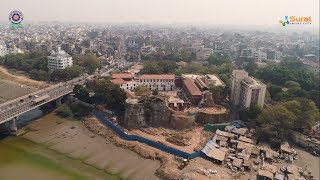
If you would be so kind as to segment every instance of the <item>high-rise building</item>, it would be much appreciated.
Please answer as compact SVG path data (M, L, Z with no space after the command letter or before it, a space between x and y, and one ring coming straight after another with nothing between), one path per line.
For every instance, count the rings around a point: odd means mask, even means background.
M59 47L58 46L58 51L56 52L51 53L50 57L49 55L48 58L48 67L50 71L52 71L56 69L64 69L73 65L73 61L71 56L64 51Z
M247 72L243 70L234 70L232 74L232 84L231 95L230 99L232 104L237 107L243 108L247 108L253 105L258 105L262 107L264 106L265 95L266 89L266 85L261 82L258 80L252 77L248 76L248 72Z

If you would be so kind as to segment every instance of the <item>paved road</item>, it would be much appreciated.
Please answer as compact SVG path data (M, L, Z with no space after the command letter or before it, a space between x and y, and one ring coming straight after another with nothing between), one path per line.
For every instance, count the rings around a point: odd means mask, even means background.
M0 124L1 124L12 119L13 118L18 116L32 109L40 106L46 103L68 94L73 91L73 89L74 85L78 84L82 84L86 81L84 77L79 77L66 82L56 84L47 88L34 92L0 104Z

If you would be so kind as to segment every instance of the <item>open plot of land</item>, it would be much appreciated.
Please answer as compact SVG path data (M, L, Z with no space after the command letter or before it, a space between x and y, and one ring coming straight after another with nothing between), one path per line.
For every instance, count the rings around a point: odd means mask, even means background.
M203 127L200 126L193 129L192 130L178 131L162 128L148 128L139 130L139 129L129 131L131 135L132 134L138 135L143 137L163 144L189 153L193 153L196 148L201 141L201 132L203 131ZM185 138L188 145L184 146L178 145L171 142L169 142L167 138L173 134L179 134Z
M8 70L1 66L0 67L0 79L8 80L9 81L24 85L29 86L36 87L34 88L39 88L44 86L44 82L37 81L23 76L19 76L11 74L7 71Z
M25 95L34 91L36 91L36 88L30 86L22 85L12 82L6 80L0 79L0 103L5 101L9 100Z

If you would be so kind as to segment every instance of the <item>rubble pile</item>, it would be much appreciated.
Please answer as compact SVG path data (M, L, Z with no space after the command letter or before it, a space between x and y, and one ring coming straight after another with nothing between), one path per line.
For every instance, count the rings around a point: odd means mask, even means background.
M215 174L217 174L217 170L203 168L199 168L195 171L198 172L200 174L202 174L206 176L210 177Z
M191 137L183 134L184 133L180 133L174 132L175 133L171 133L167 135L166 140L167 141L171 143L175 144L179 146L186 146L190 145L190 141Z

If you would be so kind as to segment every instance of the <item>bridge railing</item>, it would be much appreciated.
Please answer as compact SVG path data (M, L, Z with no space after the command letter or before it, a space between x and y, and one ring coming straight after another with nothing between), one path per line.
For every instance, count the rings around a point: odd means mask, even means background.
M73 88L75 84L82 84L86 81L85 80L84 78L75 78L75 79L68 81L64 83L60 83L38 91L28 94L7 102L0 104L0 124L10 120L11 119L15 117L32 109L40 106L51 101L56 99L73 91ZM48 96L48 98L44 99L39 102L34 102L35 99L41 97L45 97L43 96Z

